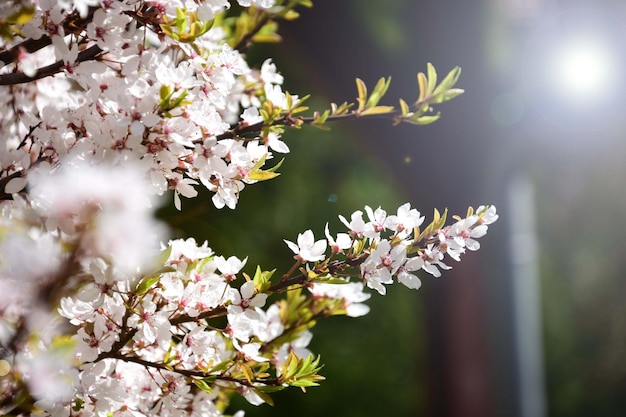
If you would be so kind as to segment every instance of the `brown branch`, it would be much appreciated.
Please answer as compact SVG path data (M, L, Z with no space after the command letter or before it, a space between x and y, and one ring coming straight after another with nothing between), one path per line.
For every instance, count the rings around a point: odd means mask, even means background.
M43 36L38 39L28 39L14 46L10 49L0 52L0 56L1 66L5 66L10 64L16 61L21 49L28 53L32 53L44 48L52 43L51 40L48 36Z
M235 138L249 134L260 132L264 127L269 126L264 122L259 122L254 124L248 125L241 124L230 130L216 136L216 140ZM355 112L330 116L329 115L325 122L331 122L351 120L355 120L359 118L392 118L400 114L399 111L388 112L390 113L365 115ZM303 124L308 125L314 125L317 119L316 117L300 117L286 116L272 122L270 126L284 126L291 127Z
M29 76L21 72L0 75L0 85L15 85L30 82L49 76L53 75L61 71L66 65L62 59L45 67L39 68L33 76ZM79 64L78 63L97 59L100 54L104 52L98 45L94 45L80 52L77 57L76 61L69 65Z
M51 37L44 35L37 39L27 39L5 51L0 52L0 61L2 61L2 66L8 65L17 61L20 51L23 50L28 53L33 53L43 48L52 44ZM63 30L66 35L76 35L82 32L92 20L94 12L100 7L90 7L86 18L82 19L76 11L70 15L62 22Z
M26 174L24 170L20 170L0 179L0 201L14 200L12 194L5 192L6 185L14 178L22 177Z
M135 363L143 366L147 368L153 368L161 370L165 370L176 373L183 376L190 377L196 377L200 378L213 377L217 380L238 383L242 385L253 387L254 383L272 386L282 385L278 378L256 379L249 381L246 379L237 378L221 375L208 374L202 371L197 371L186 369L181 369L160 363L151 362L147 360L134 356L125 356L120 354L116 354L108 357L109 358Z
M347 268L355 268L362 264L370 254L361 254L355 258L351 256L343 260L336 260L329 263L326 267L328 273L332 276L337 276ZM268 292L280 292L291 286L296 285L302 286L308 283L309 281L308 277L303 274L299 274L299 275L289 278L281 280L267 289Z
M170 325L176 325L189 322L193 322L204 319L210 319L214 318L221 317L227 314L226 307L220 306L216 308L202 313L195 317L192 317L186 314L182 315L170 320Z

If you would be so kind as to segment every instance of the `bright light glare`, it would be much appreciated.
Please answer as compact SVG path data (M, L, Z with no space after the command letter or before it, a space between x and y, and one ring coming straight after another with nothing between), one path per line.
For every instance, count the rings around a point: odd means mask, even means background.
M586 101L591 100L597 100L607 96L610 92L615 80L615 65L613 53L607 45L599 41L585 40L571 40L554 51L553 57L554 61L551 66L553 84L560 94L570 99Z

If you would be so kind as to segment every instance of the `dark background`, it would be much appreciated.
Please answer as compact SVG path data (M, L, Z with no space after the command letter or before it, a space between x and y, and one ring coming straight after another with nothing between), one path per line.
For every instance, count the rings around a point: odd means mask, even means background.
M339 231L338 214L347 215L367 204L392 210L407 200L429 217L435 207L463 215L468 205L496 204L501 217L483 240L480 252L467 254L461 263L437 279L423 274L423 287L417 292L395 285L385 297L372 294L370 315L359 319L339 318L316 326L312 348L326 365L322 372L329 380L304 394L292 389L275 396L276 407L247 407L246 415L343 416L533 417L622 416L626 407L626 340L623 218L626 213L623 78L626 5L616 1L483 0L479 1L354 0L318 1L312 9L303 9L301 19L281 24L284 42L251 51L260 58L272 57L286 79L285 88L296 95L314 94L311 105L321 110L331 102L354 101L356 94L354 78L359 76L371 87L380 76L393 76L386 103L396 104L398 97L410 102L417 97L416 73L432 61L441 76L458 64L463 70L459 84L467 93L441 107L443 118L431 126L393 126L383 119L343 123L327 133L311 128L286 133L285 138L292 150L281 169L282 177L245 189L236 212L214 210L208 197L184 212L188 216L174 227L208 241L219 254L249 256L248 267L288 268L290 253L282 242L309 228L320 236L326 221ZM563 98L547 66L558 50L558 38L598 31L614 55L613 69L617 76L603 99ZM538 348L530 367L536 371L528 381L523 355ZM534 198L511 199L511 194L521 182ZM518 245L517 229L521 226L531 246ZM528 294L519 295L519 270ZM519 208L528 205L531 215Z

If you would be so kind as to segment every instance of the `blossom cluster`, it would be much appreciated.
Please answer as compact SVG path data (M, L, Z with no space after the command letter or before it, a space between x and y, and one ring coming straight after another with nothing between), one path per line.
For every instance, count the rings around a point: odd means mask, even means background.
M290 152L282 137L285 128L303 124L322 125L328 118L387 114L420 125L434 120L437 116L424 116L431 107L461 93L452 88L460 72L453 70L437 87L434 67L419 75L420 97L412 108L401 100L401 111L377 104L389 84L381 80L369 96L363 82L357 81L359 107L351 114L347 103L307 119L294 115L304 110L301 99L282 90L283 78L269 57L255 66L249 63L244 52L257 35L273 38L275 19L295 17L294 7L311 5L308 0L237 0L241 15L232 15L228 0L62 0L13 0L0 11L0 360L6 373L0 380L0 411L3 415L98 416L221 416L228 412L229 397L238 393L254 405L272 401L268 394L292 385L304 389L318 384L320 364L308 348L315 320L335 315L362 316L368 312L369 287L382 295L394 280L412 289L420 288L419 270L439 277L446 256L458 261L465 250L478 250L478 240L498 217L494 206L482 206L451 224L438 211L428 226L419 212L406 203L393 214L369 207L340 219L347 230L332 235L327 224L321 240L309 229L285 244L294 254L294 265L280 277L257 266L253 275L243 272L249 259L216 255L206 242L199 245L193 238L168 241L166 227L154 219L155 197L171 191L177 209L182 209L181 197L196 197L200 185L211 191L214 206L234 208L244 186L275 177L280 162L265 168L275 154Z
M199 184L212 191L214 206L234 208L243 186L258 181L249 173L272 158L272 152L287 153L289 149L275 130L237 140L230 125L244 127L263 122L259 109L264 107L285 110L297 103L297 96L288 100L281 87L283 79L269 58L257 69L251 69L242 53L230 45L226 27L210 24L231 6L227 0L199 2L191 1L147 2L140 0L112 1L37 1L31 19L19 29L23 37L38 40L36 47L17 36L2 47L0 79L0 89L0 133L4 139L0 175L8 179L4 192L9 196L26 188L31 165L44 161L53 166L66 158L81 158L95 164L105 162L117 165L133 161L150 181L152 193L159 195L173 189L176 208L181 208L180 196L195 197ZM191 43L179 41L187 34L174 32L190 25L190 33L200 24L203 33ZM255 2L239 0L240 5L268 8L275 2L268 0ZM23 78L15 81L16 70ZM49 70L58 63L58 70Z
M294 252L300 274L287 273L276 282L269 281L273 273L258 271L252 279L241 272L248 260L215 255L206 242L200 246L192 239L170 241L162 255L164 262L158 269L138 276L123 273L100 258L94 257L81 274L89 277L76 293L61 299L58 313L76 327L68 335L64 366L59 366L60 349L54 342L46 346L43 341L20 352L14 365L38 400L35 405L51 415L66 415L73 407L82 415L98 415L116 410L132 410L132 415L220 415L230 395L238 392L254 405L269 400L263 393L290 385L313 386L322 377L305 374L290 381L285 372L294 361L306 361L312 353L306 348L312 335L308 329L318 318L339 314L357 317L368 313L368 307L361 303L371 296L363 290L366 285L384 294L385 286L395 279L410 288L418 289L420 282L415 273L419 268L438 276L438 268L447 268L442 261L444 252L455 259L466 249L477 250L478 239L497 218L495 207L481 207L475 213L448 226L415 236L414 232L424 220L416 210L404 204L395 215L387 216L383 210L366 208L369 221L364 221L362 211L353 212L350 222L342 218L349 230L334 237L326 231L327 237L316 241L310 229L298 236L297 243L286 242ZM268 294L287 291L288 297L266 307ZM49 368L52 361L57 365L47 373L41 371Z
M366 205L367 222L363 217L364 213L359 210L352 214L350 220L340 215L341 220L348 229L348 233L339 233L334 239L326 227L326 238L315 242L313 233L309 230L298 236L297 244L286 240L287 245L296 253L296 259L303 261L319 261L326 258L324 252L328 244L332 249L332 255L341 255L346 258L339 263L326 260L306 269L321 273L328 272L337 276L346 265L359 267L359 276L367 286L382 295L386 293L385 285L394 283L394 279L411 289L419 289L422 281L413 273L422 270L436 277L442 276L440 271L452 268L443 262L446 255L457 261L466 250L475 251L481 247L477 239L487 234L488 225L496 221L498 217L495 206L481 206L474 212L471 208L467 217L458 219L455 223L444 227L440 226L445 220L440 218L434 221L421 233L419 228L424 221L424 217L407 203L399 207L396 215L389 215L380 207L374 210Z
M347 230L334 235L325 227L325 238L317 240L310 229L298 235L296 242L284 241L294 253L295 264L277 280L273 272L257 269L253 277L242 272L248 259L216 255L206 241L199 246L193 238L169 241L157 255L146 230L127 227L128 222L148 216L149 193L140 194L140 175L122 168L96 169L76 163L51 174L34 176L30 207L22 207L22 219L4 217L5 236L1 253L3 346L20 347L10 356L14 378L3 381L5 394L16 397L25 390L35 400L33 407L46 415L104 415L118 410L123 415L223 415L230 397L237 392L254 405L272 400L267 393L290 386L315 386L322 378L308 346L312 336L309 329L320 318L341 314L358 317L368 313L366 286L384 294L387 285L397 281L415 290L421 285L417 274L420 269L438 277L445 255L457 260L464 251L479 249L478 240L498 217L494 206L483 206L445 227L445 212L424 228L424 217L407 203L390 216L381 208L353 212L349 219L339 216ZM118 250L142 249L140 258L114 252ZM268 295L286 293L286 297L267 305ZM123 242L108 243L108 236L119 236ZM135 191L133 198L126 195L129 188ZM21 252L15 241L24 240ZM70 255L64 254L62 247L70 248ZM55 231L45 234L46 227Z

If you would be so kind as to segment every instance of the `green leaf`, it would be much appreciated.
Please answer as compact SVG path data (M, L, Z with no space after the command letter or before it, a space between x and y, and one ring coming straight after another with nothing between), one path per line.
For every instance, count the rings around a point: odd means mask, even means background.
M395 110L393 106L377 106L369 108L368 108L361 113L359 114L364 115L368 115L385 114L393 112Z
M291 352L290 352L287 360L284 367L285 371L284 372L284 379L289 380L295 376L298 370L298 364L299 360L298 358L293 351Z
M380 78L375 86L373 91L368 99L366 104L366 108L368 108L376 106L380 100L384 95L388 89L391 81L391 76L385 80L384 78Z
M72 410L78 413L83 407L84 403L84 401L82 398L78 397L76 397L76 398L74 401L74 405L72 406Z
M275 273L276 269L269 271L262 271L260 267L261 266L257 266L253 280L257 292L264 292L270 285L270 280L274 273Z
M282 165L285 159L286 158L282 158L276 165L272 167L265 171L268 172L276 172L278 168Z
M256 390L266 393L271 393L280 391L285 389L287 387L280 385L275 386L273 385L264 385L260 386L256 386L255 389Z
M326 277L321 276L311 279L312 282L324 283L329 284L336 284L338 285L347 284L350 282L343 279L330 276Z
M410 109L408 105L405 100L401 99L399 99L401 114L403 116L407 116L410 111Z
M185 13L186 11L185 9L177 7L176 12L176 19L175 17L174 23L178 31L178 33L182 33L186 31L187 25L187 18Z
M449 90L455 85L459 78L461 73L461 68L457 66L446 75L443 80L435 90L434 89L433 95L439 95L444 93Z
M427 90L427 96L431 96L433 93L437 84L437 74L435 68L431 63L427 63L427 77L428 81Z
M228 359L218 364L211 368L210 373L220 373L224 371L232 366L232 360Z
M137 295L143 295L148 292L150 288L156 284L159 280L160 278L159 274L154 276L146 277L141 280L137 286L135 291Z
M447 91L442 94L441 95L437 102L443 103L442 102L448 101L464 93L464 90L459 88L454 88Z
M357 100L359 104L358 107L357 112L361 112L364 109L367 102L367 88L365 84L360 78L356 78L356 80L358 96Z
M427 79L424 73L420 72L417 75L418 84L419 90L419 96L417 102L418 103L420 103L424 101L426 97L427 93Z
M168 100L171 96L173 92L173 88L170 86L165 84L160 87L159 94L161 101L163 101Z
M250 383L252 382L254 378L254 374L252 370L248 365L244 363L240 363L239 365L240 369L245 377Z
M193 382L195 386L208 393L213 393L213 389L209 383L209 382L213 383L215 380L215 378L209 377L208 378L198 379L194 379Z
M413 119L407 119L405 120L413 124L420 125L426 125L432 123L436 121L440 118L440 113L438 113L434 115L421 116Z
M247 176L249 180L263 181L272 179L280 175L280 173L277 173L269 171L255 170L257 171L250 171Z

